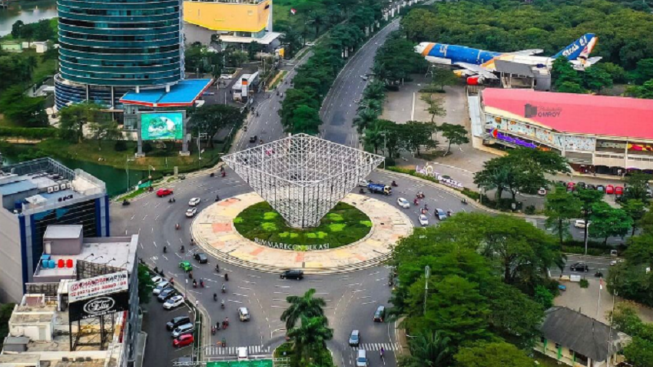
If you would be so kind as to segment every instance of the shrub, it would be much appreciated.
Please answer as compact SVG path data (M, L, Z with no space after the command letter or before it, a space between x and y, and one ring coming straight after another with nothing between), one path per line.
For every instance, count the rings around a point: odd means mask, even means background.
M536 210L534 205L530 205L526 207L524 211L526 215L527 214L530 215L535 214L535 210Z
M122 140L117 140L119 141L116 141L114 146L114 150L118 152L125 151L127 150L127 145L126 141Z
M464 195L476 201L480 199L480 193L471 190L467 188L463 188L462 193Z
M152 152L153 148L152 144L149 142L144 142L142 146L142 149L143 153L148 153Z
M587 279L581 279L579 284L581 288L587 288L589 287L589 283Z

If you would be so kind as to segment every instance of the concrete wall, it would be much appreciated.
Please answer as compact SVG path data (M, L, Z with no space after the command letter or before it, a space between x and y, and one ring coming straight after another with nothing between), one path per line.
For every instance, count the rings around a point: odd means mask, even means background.
M0 208L0 259L2 259L2 263L0 267L0 302L19 302L23 294L22 263L19 223L17 216L4 209Z
M81 253L82 247L82 238L62 239L55 239L45 240L44 238L44 243L51 242L51 255L77 255Z

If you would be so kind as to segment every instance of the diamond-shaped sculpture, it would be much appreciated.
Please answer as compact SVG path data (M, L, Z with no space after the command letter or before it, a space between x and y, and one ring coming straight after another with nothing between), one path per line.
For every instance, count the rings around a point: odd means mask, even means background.
M224 156L223 160L276 210L280 213L290 226L296 228L315 227L326 214L365 177L384 160L384 157L305 134L298 134L292 136Z

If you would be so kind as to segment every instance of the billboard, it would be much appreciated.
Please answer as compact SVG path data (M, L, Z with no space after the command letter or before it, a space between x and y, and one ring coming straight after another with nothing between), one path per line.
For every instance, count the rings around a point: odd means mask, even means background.
M70 283L68 291L69 297L69 303L72 303L113 293L128 291L129 280L127 270L115 273L103 275L81 280Z
M184 112L178 112L140 113L141 131L141 140L181 140L183 137L183 130Z
M74 321L83 320L111 314L118 312L129 310L129 292L125 291L125 292L116 293L76 302L69 304L69 320Z

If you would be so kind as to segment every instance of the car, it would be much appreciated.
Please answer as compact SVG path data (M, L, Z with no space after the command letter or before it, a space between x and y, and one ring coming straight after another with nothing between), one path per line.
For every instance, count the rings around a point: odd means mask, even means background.
M256 143L258 139L257 136L258 135L253 135L255 136L251 136L249 139L249 142L252 143Z
M573 182L568 182L567 185L567 191L574 191L575 189L575 183Z
M565 187L567 186L567 182L565 181L560 180L556 182L556 185L559 186Z
M581 181L581 182L576 183L576 187L583 189L586 189L587 186L586 183Z
M547 192L546 188L541 187L538 191L538 195L543 196L544 196L548 193Z
M367 81L368 79L369 78L365 75L360 75L360 76L362 80Z
M170 310L179 306L183 304L184 302L184 298L183 296L178 294L170 298L164 302L163 307L164 309L169 310Z
M608 195L614 194L614 186L612 185L607 185L605 189L606 194L610 194Z
M621 186L616 186L615 189L615 195L620 196L622 196L624 193L624 188Z
M153 294L156 295L160 294L163 290L170 287L171 286L169 282L165 280L163 280L157 284L153 290Z
M360 180L358 184L359 187L368 187L369 183L371 183L371 181L364 180Z
M158 276L158 275L151 278L153 284L157 285L159 283L165 280L166 279L161 276Z
M194 197L190 199L188 205L191 206L196 206L201 202L201 198L197 197Z
M364 349L359 349L357 353L356 362L356 367L365 367L369 366L369 360L367 359L366 352Z
M162 290L157 297L158 301L163 303L177 294L176 290L173 288L167 288L163 290Z
M596 190L596 186L592 184L587 184L586 189L591 190Z
M280 274L280 278L283 279L294 279L299 280L303 279L304 274L302 270L287 270Z
M248 307L239 307L238 310L239 317L240 321L246 321L250 320L250 314L247 308Z
M428 220L427 216L423 214L419 214L418 218L420 225L424 226L428 226L429 223Z
M183 334L173 340L173 347L177 348L190 345L194 342L194 337L192 334L188 333L187 334Z
M163 197L174 194L172 189L164 188L160 188L162 189L158 189L156 193L157 197Z
M405 198L401 198L401 197L397 199L397 204L401 207L405 209L406 209L410 208L410 204Z
M605 187L602 185L597 185L596 188L597 191L601 191L603 192L605 191Z
M196 260L201 264L207 264L208 262L208 256L204 253L195 253L193 257Z
M185 214L188 218L194 217L194 216L197 212L197 208L195 207L191 207L193 208L188 208Z
M179 326L173 330L172 335L173 338L177 338L181 335L183 334L192 333L194 330L194 325L191 323L187 323Z
M373 321L376 322L382 322L384 321L385 313L385 307L381 305L382 306L378 306L378 307L374 314Z
M584 229L586 226L585 220L581 219L578 219L574 221L574 227Z
M189 261L184 261L180 262L178 267L184 271L187 272L192 271L192 266Z
M190 317L186 316L179 316L172 319L167 323L166 324L166 330L171 331L181 325L191 323Z
M570 270L572 271L581 272L588 272L589 270L589 266L583 263L575 263L570 266Z
M613 260L610 262L610 266L614 266L625 261L624 259L615 259L617 260Z
M248 355L248 348L246 347L238 347L237 350L237 360L240 361L247 361L249 360Z
M349 340L348 342L350 346L354 347L358 347L360 343L360 334L359 330L352 330L351 334L350 335Z
M448 217L447 216L446 212L439 208L437 208L436 207L435 212L436 210L435 215L438 220L444 220Z

